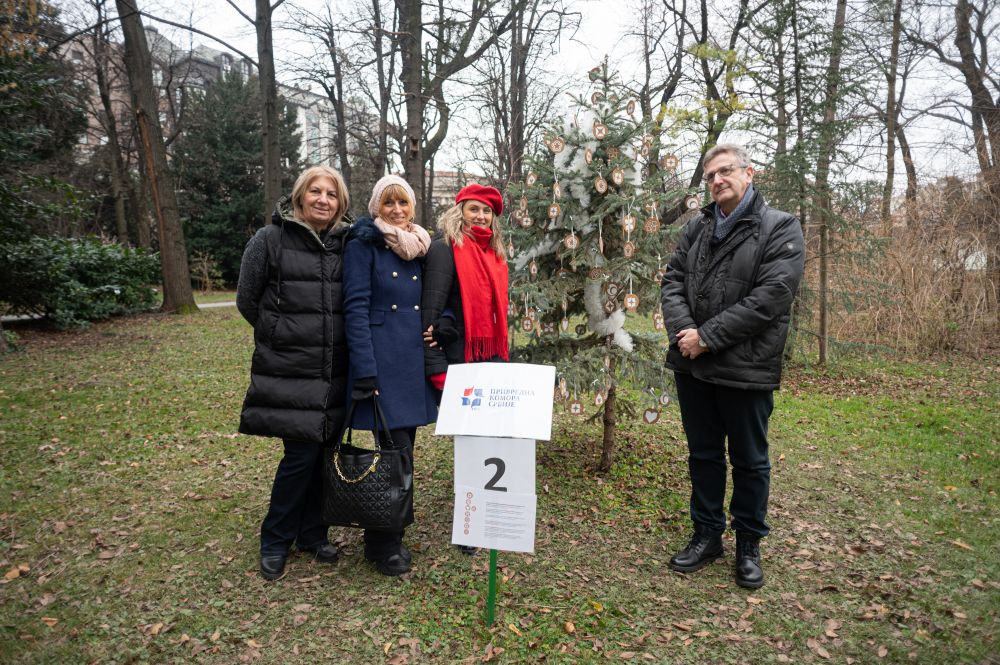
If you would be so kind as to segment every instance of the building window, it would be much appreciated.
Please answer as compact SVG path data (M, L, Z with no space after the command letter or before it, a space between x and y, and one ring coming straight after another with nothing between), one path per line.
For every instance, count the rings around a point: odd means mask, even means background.
M71 62L75 64L81 64L84 59L84 55L82 51L74 48L71 52L70 57Z
M157 67L152 67L152 80L154 85L158 87L162 84L162 73L161 69Z

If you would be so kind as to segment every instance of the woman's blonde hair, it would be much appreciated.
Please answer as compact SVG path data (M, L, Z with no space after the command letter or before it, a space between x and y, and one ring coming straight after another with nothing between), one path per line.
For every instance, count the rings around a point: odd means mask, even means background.
M471 225L465 222L463 214L463 208L466 200L450 208L438 218L437 227L445 238L458 246L462 245L466 236L466 232ZM506 259L506 249L504 245L501 229L498 223L499 217L494 215L491 228L493 232L490 242L490 246L501 259Z
M309 167L299 175L295 182L292 190L291 199L294 217L300 221L304 221L302 202L305 191L314 180L320 177L328 177L334 180L338 202L337 211L331 223L335 224L340 221L349 208L349 194L342 175L334 168L324 165Z

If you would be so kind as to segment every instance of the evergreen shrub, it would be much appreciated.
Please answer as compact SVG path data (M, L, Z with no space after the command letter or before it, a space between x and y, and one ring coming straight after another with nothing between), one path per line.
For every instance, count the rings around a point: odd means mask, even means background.
M12 311L45 313L60 329L85 326L88 322L149 309L155 304L155 293L151 285L156 282L158 274L158 255L93 237L73 238L34 236L24 241L0 246L0 301L10 304Z

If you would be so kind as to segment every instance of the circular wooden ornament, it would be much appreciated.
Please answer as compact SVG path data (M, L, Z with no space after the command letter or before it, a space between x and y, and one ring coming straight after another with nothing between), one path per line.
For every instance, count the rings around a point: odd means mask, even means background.
M537 182L538 176L533 172L529 172L526 177L525 181L528 186L533 186Z
M511 301L508 305L508 317L514 317L516 314L516 308L515 303Z
M686 209L691 210L697 210L700 206L700 201L697 197L692 195L685 198L684 203Z
M609 300L605 303L604 308L605 312L609 315L613 313L617 308L617 306L614 300Z
M626 294L623 301L626 309L629 311L634 312L638 309L639 303L639 299L637 295L633 293L628 293L630 294Z
M553 185L553 194L555 198L562 198L562 188L560 182L555 182Z
M556 203L551 203L548 208L548 215L550 219L554 219L558 218L561 212L561 207Z
M560 324L560 330L563 332L567 332L569 328L569 320L565 317L561 319Z
M665 329L664 319L661 313L658 312L653 314L653 322L655 330L661 330Z
M617 167L612 170L611 177L613 183L618 186L622 185L624 181L624 172L621 167Z
M532 226L533 222L532 218L527 214L522 214L519 219L518 222L521 227L526 228Z
M529 272L532 278L537 277L539 270L538 265L536 261L532 260L529 265Z
M636 106L635 100L629 100L626 106L626 111L630 116L634 114Z
M614 93L610 93L608 97L609 101L613 104L617 104L619 100L618 95Z
M567 386L567 382L565 378L566 377L561 377L558 382L558 387L560 391L562 391L566 390Z
M588 165L592 163L593 159L593 150L590 148L586 148L584 154L585 161Z
M592 104L597 104L604 100L604 94L600 91L596 91L592 93L591 100Z
M616 298L621 291L621 289L619 285L613 282L609 282L605 288L605 292L609 298Z
M605 400L605 396L600 392L596 392L594 400L596 406L600 406L604 404Z
M522 331L527 332L531 332L534 327L534 322L530 318L526 316L521 319L521 327Z
M590 70L589 69L588 75L591 81L595 81L599 78L600 74L600 66L596 66Z
M658 218L654 217L649 217L644 221L643 230L647 233L657 233L660 229L660 223Z
M661 394L659 398L659 402L660 404L665 406L669 404L670 402L670 397L668 394L664 393L662 394Z
M572 233L563 239L563 243L567 249L574 250L579 246L579 240L575 233Z
M595 120L592 128L593 136L598 140L602 140L606 137L608 133L608 129L607 125Z
M632 241L627 241L623 246L623 254L626 259L631 259L635 254L635 245Z
M648 424L654 424L658 421L660 416L660 411L657 409L649 408L644 411L643 416L643 420Z
M602 176L598 176L595 180L594 185L595 189L598 193L602 194L606 193L608 189L608 185Z
M523 212L528 210L528 200L526 196L522 196L519 200L519 211Z
M598 280L602 279L604 275L602 269L599 267L592 267L588 273L588 278L592 280Z
M554 154L558 154L562 152L565 147L565 140L561 137L556 136L549 141L549 148Z
M579 324L575 327L575 331L578 336L583 336L586 332L586 326L583 324Z
M537 319L537 312L534 307L529 307L526 313L527 318L533 322Z
M624 230L630 233L634 231L636 226L636 221L634 217L630 214L626 214L621 220L620 224Z
M549 335L555 333L555 323L550 321L543 323L542 328L543 333Z
M673 171L677 168L679 161L675 155L671 154L668 154L661 157L658 163L661 169L668 171Z
M569 412L573 415L581 415L583 412L583 407L579 400L574 399L570 402L569 407Z
M607 148L607 157L609 161L617 159L620 155L620 150L616 147L612 146Z

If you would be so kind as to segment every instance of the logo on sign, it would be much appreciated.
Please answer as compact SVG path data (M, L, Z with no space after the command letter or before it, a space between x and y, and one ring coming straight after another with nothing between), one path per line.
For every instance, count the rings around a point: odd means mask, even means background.
M535 394L533 390L491 387L481 388L472 387L463 389L462 406L467 406L475 410L482 406L494 409L511 409L516 407L520 401L534 398Z
M468 406L473 409L476 409L482 405L483 389L472 387L464 389L462 399L462 406Z

